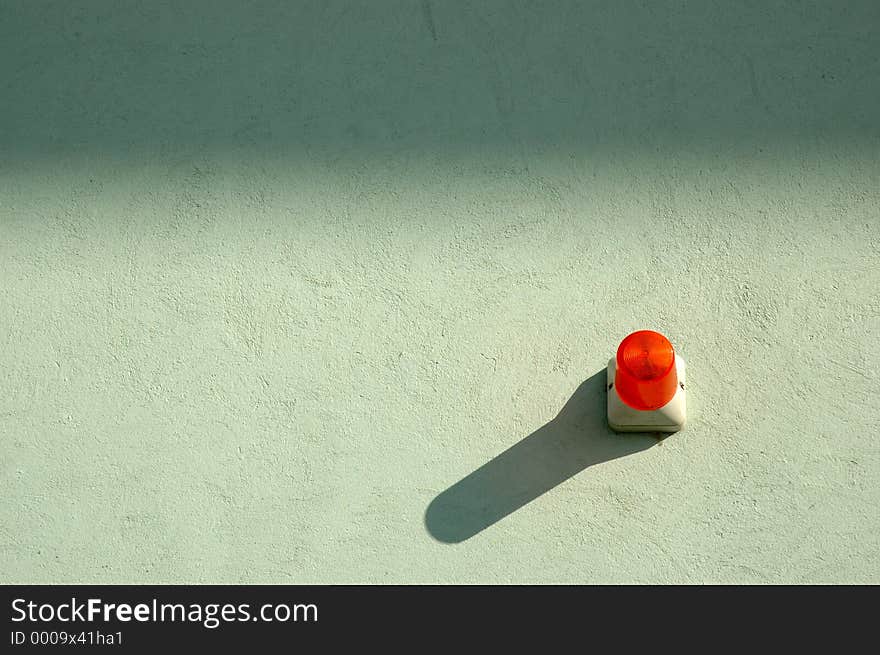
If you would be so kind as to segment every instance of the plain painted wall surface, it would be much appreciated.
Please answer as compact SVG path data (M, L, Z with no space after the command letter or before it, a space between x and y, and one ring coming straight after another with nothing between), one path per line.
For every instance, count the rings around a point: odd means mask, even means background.
M8 582L635 582L880 581L880 109L880 4L873 2L207 2L2 2L0 19L0 580ZM688 361L687 429L659 443L650 435L614 435L605 427L603 368L622 337L638 327L662 330Z

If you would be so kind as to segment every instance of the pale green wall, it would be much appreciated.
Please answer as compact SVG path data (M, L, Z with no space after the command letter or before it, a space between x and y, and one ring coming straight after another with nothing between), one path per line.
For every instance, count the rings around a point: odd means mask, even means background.
M556 582L815 581L880 582L880 43L878 2L378 2L3 2L0 14L0 581ZM623 335L642 326L666 332L688 363L690 425L658 446L650 436L614 436L605 428L600 371Z

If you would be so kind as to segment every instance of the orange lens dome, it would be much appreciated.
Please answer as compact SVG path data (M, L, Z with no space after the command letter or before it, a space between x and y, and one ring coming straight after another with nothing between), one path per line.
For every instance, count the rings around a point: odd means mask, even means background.
M621 342L616 355L616 370L614 386L620 399L629 406L638 410L653 410L662 407L670 401L675 394L678 385L674 349L666 337L654 331L642 330L630 334Z

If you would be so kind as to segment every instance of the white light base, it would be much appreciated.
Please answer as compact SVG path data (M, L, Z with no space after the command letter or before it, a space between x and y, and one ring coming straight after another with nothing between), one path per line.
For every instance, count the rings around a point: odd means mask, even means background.
M641 411L630 407L622 401L613 386L616 368L616 358L611 358L607 368L607 415L609 426L616 432L677 432L685 427L686 417L685 362L676 352L675 359L678 381L676 392L672 399L664 406L655 410Z

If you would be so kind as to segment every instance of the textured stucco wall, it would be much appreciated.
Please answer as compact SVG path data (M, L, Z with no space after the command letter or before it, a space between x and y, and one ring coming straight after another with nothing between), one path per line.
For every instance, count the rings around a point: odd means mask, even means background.
M873 2L298 2L4 2L0 13L0 581L557 582L815 581L880 582L880 62L880 4ZM642 326L665 332L688 361L689 426L659 445L651 436L614 436L605 426L600 372L622 336Z

